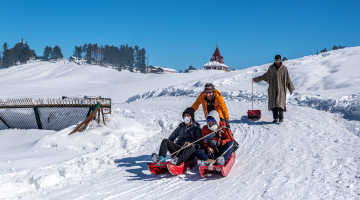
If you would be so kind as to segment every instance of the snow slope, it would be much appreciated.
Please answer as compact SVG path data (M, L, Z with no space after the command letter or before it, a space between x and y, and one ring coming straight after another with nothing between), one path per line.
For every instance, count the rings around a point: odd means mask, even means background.
M0 130L0 199L194 199L329 199L360 199L360 86L360 70L357 64L360 60L360 47L354 47L301 58L285 62L296 90L294 94L288 97L288 107L283 124L271 124L272 114L267 109L267 84L262 82L254 85L254 108L263 110L263 117L258 123L247 120L246 111L251 108L251 78L264 74L271 63L229 73L217 71L199 71L187 74L165 74L155 75L121 72L97 66L79 65L63 63L32 63L0 70L0 92L0 99L29 97L38 98L85 95L109 97L113 99L113 113L107 126L67 136L73 127L58 131L32 130ZM150 175L145 164L150 161L150 154L158 151L161 139L168 137L181 121L181 113L192 104L206 82L213 82L223 95L229 110L231 126L235 138L240 144L235 165L227 178L215 173L206 178L201 178L196 168L185 174L176 177L166 174L160 176ZM194 117L202 124L206 124L201 107Z

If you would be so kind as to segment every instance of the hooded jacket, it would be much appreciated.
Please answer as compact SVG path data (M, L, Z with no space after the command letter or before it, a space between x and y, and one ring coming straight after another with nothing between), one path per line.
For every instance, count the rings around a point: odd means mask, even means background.
M227 129L224 128L222 134L220 130L216 133L219 135L213 134L214 135L211 139L216 141L220 141L222 147L225 144L230 141L234 141L233 136L231 130ZM220 120L219 114L214 110L215 111L211 111L207 116L209 117L209 116L213 117L216 121L218 125L218 128L226 126L226 123ZM213 132L213 131L209 129L208 124L205 126L203 126L201 133L202 136L200 137L203 137ZM209 146L207 142L204 137L204 139L202 139L202 145L203 149L205 149Z
M216 88L214 93L215 99L215 109L219 114L220 118L225 119L229 119L228 109L227 108L222 95L221 94ZM196 111L198 108L200 104L202 104L203 110L206 119L208 114L207 107L207 102L205 99L206 97L205 92L202 92L194 103L191 107Z
M169 137L169 139L173 142L182 146L183 146L185 142L189 142L191 143L201 138L201 130L196 121L192 121L194 122L188 127L187 126L185 123L181 123L172 133ZM201 145L201 140L196 143L197 144Z

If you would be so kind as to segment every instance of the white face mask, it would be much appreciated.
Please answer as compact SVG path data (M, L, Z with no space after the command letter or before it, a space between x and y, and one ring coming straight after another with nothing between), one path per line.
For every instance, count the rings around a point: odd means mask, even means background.
M216 131L218 127L217 124L214 124L214 125L210 127L208 124L208 128L212 131Z
M192 120L188 117L184 117L184 120L185 124L189 124L191 121Z

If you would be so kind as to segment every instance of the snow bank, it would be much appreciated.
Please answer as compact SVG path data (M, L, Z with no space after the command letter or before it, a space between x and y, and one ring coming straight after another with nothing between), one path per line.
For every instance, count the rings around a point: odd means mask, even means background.
M86 95L93 96L105 96L113 99L112 115L106 127L100 127L68 136L74 126L59 131L27 130L16 129L0 131L0 198L45 199L96 199L117 198L132 199L136 198L161 199L213 198L220 190L231 196L241 196L247 199L255 198L274 199L303 199L310 196L316 199L326 198L349 199L358 197L360 184L358 162L360 127L360 77L358 64L360 60L360 47L355 47L283 62L288 68L296 90L294 94L288 97L288 105L291 109L285 114L285 121L282 125L271 124L271 112L267 112L267 83L262 82L254 85L254 108L263 110L263 118L257 122L251 122L246 119L246 111L251 108L252 88L251 78L264 74L271 63L229 73L214 70L183 74L165 74L157 75L122 72L96 66L86 66L57 63L32 63L0 70L0 85L9 89L0 91L0 98L29 97L50 97ZM240 146L235 164L229 176L224 178L215 175L202 179L195 168L188 174L175 177L167 175L161 176L150 175L147 171L146 164L150 159L149 154L157 151L161 140L168 137L181 121L181 114L185 108L192 104L208 82L214 83L224 96L230 114L232 131ZM204 125L202 109L196 111L196 119ZM184 187L192 189L184 191ZM199 196L192 195L196 192Z

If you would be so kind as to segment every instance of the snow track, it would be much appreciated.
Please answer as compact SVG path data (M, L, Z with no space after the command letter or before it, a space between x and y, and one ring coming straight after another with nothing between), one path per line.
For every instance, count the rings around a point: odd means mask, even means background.
M145 119L149 119L158 125L157 134L147 136L137 151L134 146L130 152L119 151L117 147L106 150L98 150L93 153L87 154L87 157L102 159L107 155L112 159L111 163L98 167L88 162L94 170L80 176L70 177L51 189L42 190L21 198L28 199L46 199L50 198L63 199L163 199L196 199L213 198L222 193L222 198L238 199L238 197L245 199L346 199L358 199L360 192L360 176L359 163L360 139L355 133L359 133L360 124L356 121L348 121L340 115L304 107L290 105L285 115L285 122L281 124L270 124L271 113L265 110L266 106L260 103L259 108L263 111L263 120L256 122L249 121L244 113L251 104L247 102L228 102L229 110L239 110L230 116L233 120L231 124L235 139L239 142L240 146L237 152L237 158L234 166L228 177L222 177L220 173L212 173L210 177L202 178L196 167L187 173L179 176L173 176L169 174L158 176L153 175L147 170L146 163L150 161L150 153L158 151L161 139L167 137L173 129L164 129L157 123L165 118L176 127L176 122L180 122L178 114L182 112L184 106L193 100L192 98L180 99L171 99L171 104L165 96L153 99L134 102L133 105L123 104L124 110L128 106L134 108L129 119L145 123ZM139 108L146 101L155 108L145 113ZM170 104L179 105L170 110L155 109L164 106L169 108ZM200 118L203 113L199 112L196 117Z

